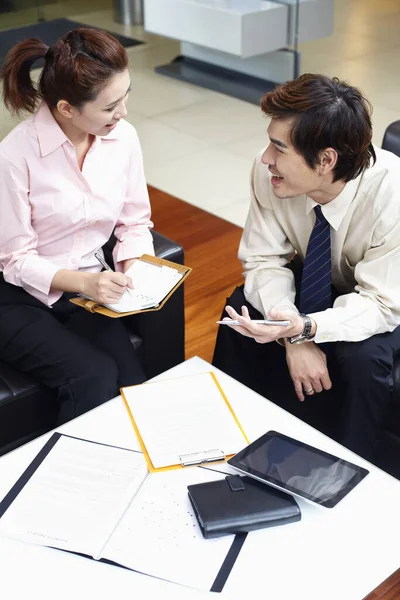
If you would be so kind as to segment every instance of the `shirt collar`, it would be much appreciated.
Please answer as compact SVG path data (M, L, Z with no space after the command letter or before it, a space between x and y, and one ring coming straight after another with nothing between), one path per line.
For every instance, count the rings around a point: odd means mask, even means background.
M69 139L65 134L55 119L49 107L45 101L42 101L37 110L34 116L34 120L40 148L41 156L43 157L48 155L66 142L71 143ZM118 125L115 129L105 136L96 136L93 147L98 145L102 141L106 141L118 139Z
M353 201L357 194L362 179L363 173L355 179L345 184L344 188L336 198L330 202L324 205L321 205L322 213L333 229L338 230L352 201ZM306 214L309 214L318 203L307 196L306 199Z
M49 107L45 101L42 101L34 116L34 121L39 143L41 155L43 157L49 154L59 147L67 141L71 143L54 118Z

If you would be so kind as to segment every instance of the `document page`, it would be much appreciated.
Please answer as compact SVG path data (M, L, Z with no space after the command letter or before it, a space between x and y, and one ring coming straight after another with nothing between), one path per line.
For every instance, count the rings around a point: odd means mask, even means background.
M128 312L157 306L168 294L175 285L176 285L184 275L173 268L165 265L161 266L138 260L133 263L126 273L132 278L134 289L127 290L117 304L107 304L106 306L118 312Z
M158 468L180 464L189 455L215 451L227 455L236 453L247 445L247 441L229 406L220 391L210 372L200 374L124 388L123 394L139 431L154 468Z
M103 557L140 572L198 589L210 590L234 539L234 535L211 539L203 538L188 496L187 485L225 478L225 474L219 473L196 467L188 467L184 469L150 474L116 529L104 550Z
M65 436L61 436L32 476L0 519L0 534L28 542L79 552L97 557L124 510L148 473L146 463L142 454L127 450L104 445Z

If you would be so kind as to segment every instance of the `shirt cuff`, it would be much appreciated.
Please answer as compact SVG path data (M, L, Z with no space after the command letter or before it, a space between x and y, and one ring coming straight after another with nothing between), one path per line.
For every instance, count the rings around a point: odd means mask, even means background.
M54 277L60 267L41 257L36 255L29 256L25 259L21 268L20 279L17 283L33 296L46 305L50 306L56 302L62 295L62 291L57 290L51 291L51 284Z
M333 342L338 340L338 332L334 330L333 324L334 324L331 314L332 309L327 309L327 310L309 314L308 316L316 322L317 329L315 337L313 339L314 342L317 343Z
M118 239L113 250L113 255L115 270L117 271L121 271L122 267L119 263L126 260L139 257L144 254L155 255L152 234L148 231L145 235L128 237L120 241Z

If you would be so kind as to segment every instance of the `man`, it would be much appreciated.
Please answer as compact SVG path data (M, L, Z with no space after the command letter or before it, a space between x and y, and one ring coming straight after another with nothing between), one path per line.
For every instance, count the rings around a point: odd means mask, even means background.
M261 103L262 111L272 119L268 128L270 143L256 158L252 172L251 204L238 254L244 268L245 285L235 290L223 315L239 321L241 325L220 325L213 364L294 414L327 433L364 457L371 459L388 411L392 381L393 355L400 345L400 158L373 146L369 104L358 90L338 80L319 75L305 74L278 87L264 96ZM256 324L254 319L290 320L290 326Z

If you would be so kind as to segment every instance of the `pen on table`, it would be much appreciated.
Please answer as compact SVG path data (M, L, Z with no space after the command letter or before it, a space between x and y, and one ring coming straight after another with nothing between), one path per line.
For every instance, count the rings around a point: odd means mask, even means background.
M98 261L105 269L109 271L113 271L112 269L103 258L101 255L96 252L94 254L95 257ZM127 290L130 295L131 293L131 292L130 288L126 287L126 291Z
M255 324L259 324L277 326L288 326L292 323L288 320L274 320L269 319L265 320L252 320L251 322ZM225 319L227 320L217 321L217 324L234 325L241 325L240 321L239 320Z

